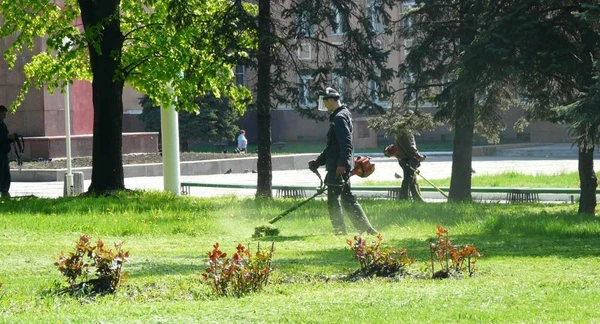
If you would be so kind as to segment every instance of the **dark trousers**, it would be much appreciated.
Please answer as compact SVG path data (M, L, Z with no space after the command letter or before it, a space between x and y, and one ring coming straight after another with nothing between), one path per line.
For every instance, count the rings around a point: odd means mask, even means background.
M348 215L355 228L361 233L366 231L370 234L375 234L376 230L373 228L361 206L351 191L349 176L337 177L335 171L328 171L325 178L325 184L327 184L327 190L328 208L329 214L335 233L340 234L346 234L346 230L343 213L344 210Z
M399 199L409 200L409 192L412 197L413 201L423 202L423 200L420 189L416 179L416 175L413 169L416 170L420 163L416 162L415 164L413 161L412 170L409 159L400 161L400 165L403 170L404 177L401 186L400 190Z
M8 196L9 188L10 190L11 179L9 163L8 155L1 155L0 158L0 193L4 196Z

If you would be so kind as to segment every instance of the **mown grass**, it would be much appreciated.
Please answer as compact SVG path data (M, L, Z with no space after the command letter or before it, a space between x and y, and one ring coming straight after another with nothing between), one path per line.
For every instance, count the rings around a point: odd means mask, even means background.
M578 173L567 172L554 174L543 174L533 175L514 172L503 172L505 173L490 175L478 175L476 174L472 176L472 187L509 187L548 188L579 188L580 185ZM399 180L393 181L365 181L363 185L378 186L398 186ZM450 186L450 178L443 179L436 179L432 181L437 186ZM418 178L419 183L424 186L429 185L420 178Z
M174 197L167 194L134 192L111 198L30 199L7 201L0 204L0 284L0 321L11 323L66 322L77 323L228 323L277 322L310 323L491 322L596 322L600 320L600 310L593 306L600 302L600 223L597 217L576 214L577 205L526 204L522 205L488 204L415 204L384 200L361 200L372 223L383 234L385 247L408 248L409 256L418 258L411 271L418 272L428 264L428 241L434 238L436 224L446 227L454 244L472 244L487 255L479 262L479 270L474 277L461 280L430 280L406 278L391 281L382 278L351 283L336 279L359 268L344 242L352 236L332 236L325 200L314 200L276 223L282 234L276 238L251 239L254 228L295 204L295 200L258 201L233 197L211 198ZM79 299L53 294L55 285L64 281L52 263L61 251L72 251L80 234L88 234L109 244L123 241L132 258L123 268L129 273L129 281L113 296ZM240 298L216 298L200 279L206 254L217 241L224 251L232 253L238 243L267 247L272 240L276 244L274 281L265 291Z

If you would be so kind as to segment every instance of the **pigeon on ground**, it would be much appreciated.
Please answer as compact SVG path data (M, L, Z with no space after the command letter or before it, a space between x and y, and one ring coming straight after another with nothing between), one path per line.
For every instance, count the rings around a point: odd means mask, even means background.
M256 170L252 170L252 173L257 173L257 171Z
M244 173L248 173L251 171L248 169L246 169L242 172Z
M395 177L396 179L400 179L403 177L397 173L395 173Z
M232 169L230 169L226 171L225 174L229 174L232 173Z

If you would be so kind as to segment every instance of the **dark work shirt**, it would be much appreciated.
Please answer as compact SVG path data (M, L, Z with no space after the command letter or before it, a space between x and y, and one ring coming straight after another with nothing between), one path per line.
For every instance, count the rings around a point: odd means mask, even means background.
M352 132L352 120L350 111L343 105L333 111L329 117L329 130L327 134L327 145L321 154L318 156L317 161L320 165L325 165L327 171L335 171L338 166L343 166L348 173L352 168L353 155Z
M10 151L10 141L8 138L9 133L8 129L6 125L3 121L0 121L0 154L5 155L7 155Z

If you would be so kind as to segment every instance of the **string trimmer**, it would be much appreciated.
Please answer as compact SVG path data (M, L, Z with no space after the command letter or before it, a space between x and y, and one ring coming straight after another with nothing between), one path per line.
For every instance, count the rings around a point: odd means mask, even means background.
M273 236L277 236L279 234L279 230L275 226L271 225L276 222L290 213L312 200L323 193L327 190L327 185L323 181L321 176L317 169L311 169L312 172L316 174L320 181L320 186L316 188L316 193L310 197L281 213L275 217L268 221L268 224L256 227L254 232L253 237Z
M414 168L408 163L400 162L408 166L414 173L418 175L424 180L437 190L441 194L448 199L449 198L447 194L434 184L423 176L422 174L421 176L420 170ZM393 144L389 144L384 150L384 155L387 157L394 157L398 159L398 148Z
M440 193L445 197L448 199L449 198L447 194L434 184L423 176L421 175L420 170L414 168L408 164L407 164L410 169L416 174L418 175L424 180L437 190Z
M312 172L316 174L320 181L320 186L316 188L316 193L312 196L285 211L268 221L268 224L256 227L253 237L276 236L279 234L279 230L275 226L271 225L298 208L325 192L327 189L328 184L325 184L320 174L317 169L318 165L309 168ZM374 172L375 168L374 164L370 162L371 158L367 156L358 156L354 158L354 166L350 176L356 175L360 177L367 177ZM336 186L332 184L329 186Z

